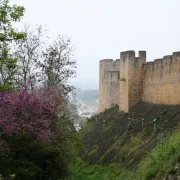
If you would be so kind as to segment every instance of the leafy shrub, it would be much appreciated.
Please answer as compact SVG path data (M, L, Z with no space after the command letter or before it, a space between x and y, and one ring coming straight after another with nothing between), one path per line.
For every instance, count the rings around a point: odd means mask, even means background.
M10 149L8 153L6 153L6 156L0 156L0 170L2 174L6 177L8 174L12 174L12 173L16 174L16 179L25 179L29 180L34 179L57 179L66 175L68 167L67 168L68 163L67 161L68 159L65 150L61 149L62 148L60 144L54 141L54 142L50 144L46 144L42 142L38 141L32 141L32 138L26 135L22 135L24 136L18 137L20 136L12 138L13 142L9 143L10 145L9 149Z
M66 102L63 97L60 90L52 88L51 89L41 88L42 89L37 89L30 92L26 89L18 91L1 93L0 96L0 150L0 172L5 178L10 176L8 174L16 174L15 179L20 180L24 179L29 180L40 179L49 179L56 180L65 176L68 171L68 164L72 157L73 150L75 146L71 141L70 138L76 141L76 139L71 137L75 134L71 123L65 115L66 109Z
M125 83L126 80L123 76L120 80L120 81L124 81Z

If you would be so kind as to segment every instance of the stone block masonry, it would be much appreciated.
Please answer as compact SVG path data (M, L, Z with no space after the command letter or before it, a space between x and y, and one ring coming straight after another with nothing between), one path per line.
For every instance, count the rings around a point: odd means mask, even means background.
M139 51L137 58L135 55L135 51L120 52L120 58L114 61L110 59L100 60L99 81L99 113L107 109L116 105L119 105L120 110L127 112L140 101L148 102L156 104L168 104L175 105L180 104L180 52L175 52L171 55L165 56L161 59L157 59L151 62L146 62L146 51Z
M110 60L104 60L100 61L100 71L99 82L99 111L104 111L104 110L114 106L115 105L119 103L119 78L120 74L119 72L120 64L120 60L117 59L116 61Z

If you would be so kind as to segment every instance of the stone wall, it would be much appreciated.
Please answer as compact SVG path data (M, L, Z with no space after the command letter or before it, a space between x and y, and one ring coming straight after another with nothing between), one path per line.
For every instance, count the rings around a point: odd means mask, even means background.
M100 112L111 107L117 105L115 104L119 104L119 86L120 70L119 72L120 66L120 60L118 59L115 61L114 61L110 59L105 59L107 60L101 60L100 63L100 67L99 86L99 110Z
M165 56L164 55L163 59L158 59L152 62L148 62L145 66L144 70L144 74L143 81L144 81L143 88L143 101L148 102L150 102L156 104L180 104L180 52L174 52L173 55Z
M127 111L129 107L129 98L128 93L129 95L128 80L128 72L129 62L128 57L127 57L125 52L121 52L120 57L121 58L120 63L120 82L119 99L119 105L120 109L124 109L122 110Z

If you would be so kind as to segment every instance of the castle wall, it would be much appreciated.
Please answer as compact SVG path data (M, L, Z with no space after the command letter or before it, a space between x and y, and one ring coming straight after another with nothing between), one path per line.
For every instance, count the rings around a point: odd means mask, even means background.
M145 66L144 69L144 73L143 82L144 80L143 89L143 101L150 102L156 104L180 104L180 52L176 52L169 56L164 56L163 59L158 59L152 62L148 62Z
M173 55L165 56L161 59L156 59L155 61L146 63L146 51L139 51L138 57L135 57L135 51L127 51L125 52L121 52L120 60L112 61L114 60L101 60L100 63L99 89L99 112L103 111L118 104L121 110L128 112L131 107L135 106L138 102L143 101L152 103L157 104L180 104L180 52L174 52Z
M119 73L120 60L112 61L114 60L101 60L100 63L100 67L99 86L99 110L100 112L104 111L104 110L114 106L119 103L119 87L120 89L119 83L120 71Z

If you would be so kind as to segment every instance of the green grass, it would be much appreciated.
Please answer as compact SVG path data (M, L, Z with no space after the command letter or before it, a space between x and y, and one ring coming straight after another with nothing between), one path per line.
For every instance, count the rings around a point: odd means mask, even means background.
M80 162L80 163L75 166L74 166L71 168L72 174L64 180L101 180L122 180L126 179L127 180L131 180L132 178L132 172L131 172L127 170L118 168L117 166L113 165L107 167L103 167L98 165L89 165L82 162Z
M160 141L156 147L150 152L147 158L140 163L138 171L139 176L140 176L145 180L151 179L153 178L161 171L163 175L167 177L168 175L173 173L174 171L175 166L180 162L180 132L175 132L174 134L163 140L160 140Z
M165 139L162 134L160 137L154 137L158 139L159 138L158 143L140 163L137 167L137 169L135 172L127 170L127 168L120 168L114 165L111 165L104 167L97 165L89 165L82 162L77 165L73 167L71 176L65 180L101 180L99 179L106 180L127 180L131 179L142 180L149 180L154 178L158 175L158 179L162 179L175 172L176 172L177 168L180 169L180 132L178 132L179 128L177 131L172 134L167 136L167 134ZM118 154L109 163L109 164L114 162L114 159L116 159L118 164L118 160L119 158L119 165L123 164L120 159L125 152L125 156L128 156L128 153L136 152L137 153L141 153L141 151L146 142L147 141L142 141L143 133L139 133L138 136L131 137L126 144L122 148L120 145L122 141L126 136L126 132L120 137L122 138L117 138L116 142L110 148L102 157L100 163L112 151L114 151ZM98 149L97 145L93 147L92 153L94 154ZM152 141L154 139L147 139L148 141ZM134 167L127 167L131 169Z
M103 167L98 165L92 165L82 164L74 169L72 179L67 180L97 180L101 179L106 180L123 180L125 179L148 180L152 179L158 175L161 179L168 176L176 171L177 167L180 169L180 132L177 131L172 134L167 136L167 134L165 139L162 135L154 138L159 138L158 143L140 163L137 167L136 173L131 172L126 169L121 169L114 165L110 166ZM118 138L112 147L102 156L101 161L110 153L114 150L120 153L117 153L117 157L114 159L119 159L125 151L127 156L133 151L139 153L140 149L143 149L144 143L141 138L143 137L143 133L141 133L137 136L130 138L127 144L125 144L121 149L120 144L124 137L127 137L125 132L120 138ZM96 145L93 149L93 152L97 151ZM113 158L110 163L114 162Z
M88 154L90 155L88 156L91 156L97 152L99 148L99 146L98 145L94 145L92 149Z

